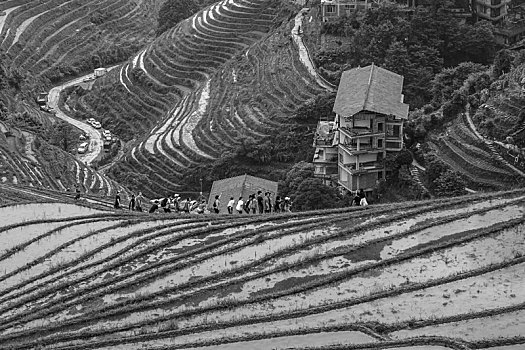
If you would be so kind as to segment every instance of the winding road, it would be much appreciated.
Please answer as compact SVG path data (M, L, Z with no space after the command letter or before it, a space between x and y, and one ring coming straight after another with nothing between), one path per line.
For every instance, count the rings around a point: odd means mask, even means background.
M88 135L90 140L89 151L82 155L79 155L79 160L86 164L89 167L93 161L97 159L102 151L103 145L102 135L97 129L86 123L68 116L64 111L59 108L59 103L60 93L65 89L72 86L78 85L84 82L85 79L90 78L94 78L94 73L93 73L77 78L59 86L53 88L49 91L48 100L48 106L55 111L55 116L60 119L78 128ZM109 71L118 66L114 66L106 69Z

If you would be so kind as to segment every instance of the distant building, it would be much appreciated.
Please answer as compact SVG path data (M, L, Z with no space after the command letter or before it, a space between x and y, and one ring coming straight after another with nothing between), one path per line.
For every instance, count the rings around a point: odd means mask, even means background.
M343 72L338 89L337 95L333 110L337 114L332 124L323 121L319 122L315 140L316 154L313 161L316 168L314 176L328 180L335 176L337 184L352 192L361 189L368 193L375 188L379 179L385 178L386 170L384 162L387 152L395 152L403 150L403 121L408 118L409 106L403 102L403 76L373 65L362 68L357 68ZM335 175L334 168L338 168Z
M356 10L367 10L374 7L377 7L384 3L389 3L398 4L401 8L405 8L409 12L413 12L416 7L429 7L428 2L424 2L420 0L321 0L321 18L323 22L328 22L333 21L340 17L351 13ZM445 10L450 13L455 17L463 20L472 16L472 5L470 1L474 2L478 0L455 0L459 4L454 4ZM509 0L500 0L504 2Z
M335 121L320 121L315 134L313 146L316 148L313 161L314 167L314 175L317 177L322 179L326 185L336 185L338 177L338 169L337 165L338 155L338 149L334 143L335 137Z
M478 19L482 19L489 20L494 23L500 23L504 20L507 15L507 11L510 0L472 0L472 8L474 13Z
M208 205L211 208L216 195L221 195L220 213L227 213L227 204L231 197L235 198L235 204L241 195L244 201L248 200L249 195L262 191L264 193L269 191L272 195L273 200L278 192L278 183L273 181L249 175L243 175L235 177L214 181L212 187L209 198Z
M355 10L365 10L371 8L374 2L371 0L321 0L321 14L323 22L327 22L335 20L341 16L349 14Z

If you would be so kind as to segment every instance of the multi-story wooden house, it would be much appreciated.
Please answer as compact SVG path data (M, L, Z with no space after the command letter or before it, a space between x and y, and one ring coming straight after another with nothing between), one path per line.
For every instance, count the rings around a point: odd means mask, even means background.
M376 186L379 179L385 178L386 170L384 162L387 152L395 152L403 150L403 121L408 118L408 112L409 106L403 102L403 76L373 65L362 68L357 68L346 71L342 74L333 110L336 116L329 133L328 140L332 140L330 145L322 146L318 143L314 142L317 154L329 155L337 153L337 159L331 162L327 162L334 157L324 158L323 164L316 163L316 176L325 175L337 163L337 183L346 189L352 191L363 189L367 192L372 191ZM318 130L322 129L325 122L320 122Z

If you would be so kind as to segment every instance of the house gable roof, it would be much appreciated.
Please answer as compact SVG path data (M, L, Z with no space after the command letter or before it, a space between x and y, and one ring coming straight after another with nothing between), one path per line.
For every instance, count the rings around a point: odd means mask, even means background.
M407 119L409 106L402 102L403 76L373 65L361 68L356 68L343 72L338 89L333 111L339 115L347 117L352 116L362 111L368 111L388 115L392 115L400 119Z
M276 182L249 175L243 175L215 181L214 180L210 193L208 205L211 208L216 195L221 195L220 204L221 213L226 211L227 204L231 197L233 197L236 204L238 199L242 196L245 202L247 200L249 195L255 193L259 190L263 192L271 192L274 199L278 189L278 183Z

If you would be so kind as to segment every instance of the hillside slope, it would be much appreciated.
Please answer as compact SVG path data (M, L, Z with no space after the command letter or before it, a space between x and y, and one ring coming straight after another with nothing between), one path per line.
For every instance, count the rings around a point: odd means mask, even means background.
M68 205L27 204L0 208L0 215L11 218L0 224L0 316L0 349L270 349L429 349L436 350L489 348L495 350L521 349L525 344L523 323L525 302L524 271L525 190L433 201L409 202L395 205L261 216L197 216L116 214Z
M96 112L108 126L121 131L125 140L134 139L137 144L123 162L113 169L114 178L121 180L146 174L149 181L138 185L146 193L153 195L175 191L190 167L212 161L238 146L247 138L259 140L286 128L290 117L298 106L323 91L301 63L291 36L294 11L289 3L274 0L240 1L226 0L212 5L161 36L118 70L95 85L93 92L83 96L77 107L81 110Z
M73 191L75 184L79 186L81 192L109 196L114 195L117 190L126 191L123 187L113 180L88 167L70 154L45 142L40 136L14 128L11 128L0 122L0 184L11 184L63 191L68 190Z

